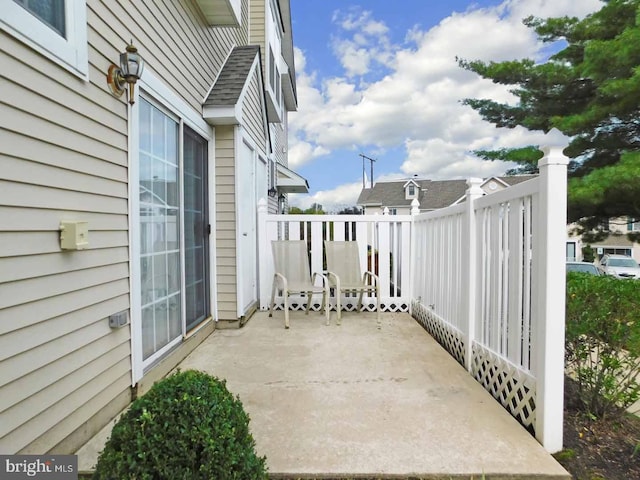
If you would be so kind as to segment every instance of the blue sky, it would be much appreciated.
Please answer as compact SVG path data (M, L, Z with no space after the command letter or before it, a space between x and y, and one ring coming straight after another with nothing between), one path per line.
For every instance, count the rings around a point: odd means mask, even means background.
M581 17L600 8L600 0L482 0L478 1L372 0L291 0L299 109L289 117L289 165L310 181L310 195L292 195L291 203L305 208L315 201L331 212L354 204L362 187L362 153L377 160L374 166L374 182L412 177L436 179L484 177L503 173L510 165L500 162L484 162L473 155L471 150L541 144L541 134L519 129L497 129L482 120L473 110L460 104L463 98L490 98L507 102L513 99L506 88L496 85L458 67L454 58L493 60L532 58L542 62L550 48L539 43L533 33L521 23L525 16L551 17L569 15Z

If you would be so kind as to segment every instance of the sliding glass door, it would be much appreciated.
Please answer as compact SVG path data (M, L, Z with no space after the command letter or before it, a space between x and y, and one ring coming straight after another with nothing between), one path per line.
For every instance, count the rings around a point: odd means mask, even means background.
M209 244L208 240L210 229L208 216L207 165L207 142L188 127L184 127L184 201L185 263L186 330L191 330L209 316Z
M152 361L171 345L179 341L183 333L197 325L209 316L208 242L207 179L207 141L183 124L180 119L143 98L140 98L139 147L139 204L140 282L143 361ZM183 184L181 195L180 179Z

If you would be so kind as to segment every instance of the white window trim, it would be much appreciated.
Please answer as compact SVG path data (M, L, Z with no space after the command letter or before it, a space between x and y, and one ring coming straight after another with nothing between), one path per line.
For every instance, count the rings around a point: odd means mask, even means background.
M51 60L84 80L88 82L88 52L86 6L86 0L66 0L65 5L65 19L66 39L56 32L46 24L14 1L3 2L2 9L0 13L0 27L16 38Z
M130 310L131 326L132 386L144 377L144 370L171 349L181 342L183 338L177 338L147 359L143 361L142 340L141 299L140 282L141 275L139 257L140 259L139 221L139 195L137 190L139 182L139 117L137 108L141 89L144 96L171 116L179 119L181 133L183 123L208 140L209 170L209 220L211 225L215 225L215 191L214 186L215 176L215 140L213 128L187 103L170 89L148 67L145 71L135 91L135 105L128 107L129 129L128 149L129 177L129 238L130 252L129 265L130 269L129 276L131 305ZM210 277L211 281L210 310L213 317L217 320L215 255L215 235L210 235ZM182 145L180 145L180 170L182 173ZM183 250L181 252L181 268L184 268ZM183 218L183 204L181 203L181 218ZM181 245L185 243L181 232ZM183 330L184 328L184 311L183 313Z

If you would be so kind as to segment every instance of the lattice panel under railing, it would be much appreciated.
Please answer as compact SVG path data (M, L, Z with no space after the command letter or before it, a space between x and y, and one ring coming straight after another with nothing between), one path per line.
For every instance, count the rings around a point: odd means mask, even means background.
M535 405L536 385L535 379L529 374L519 369L511 363L482 346L474 342L473 346L472 373L478 382L487 390L518 420L526 427L534 428L536 407Z
M398 301L401 299L381 299L381 312L389 313L408 312L410 307L407 302ZM301 311L306 309L307 302L306 297L291 295L289 299L289 311ZM357 298L349 297L343 297L341 301L342 311L352 312L357 310ZM375 299L369 299L365 298L363 301L362 311L375 312L377 308ZM311 305L310 310L319 312L322 308L320 296L315 294ZM283 297L276 296L274 310L282 310L284 306L284 302ZM329 305L330 310L335 311L335 301L330 300Z
M437 314L420 303L415 300L412 304L412 315L427 331L436 340L462 365L464 365L464 349L465 347L461 332L456 329L439 318Z

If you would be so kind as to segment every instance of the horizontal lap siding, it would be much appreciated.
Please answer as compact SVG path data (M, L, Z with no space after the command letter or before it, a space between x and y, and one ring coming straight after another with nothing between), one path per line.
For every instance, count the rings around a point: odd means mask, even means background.
M109 406L114 398L129 390L131 373L129 329L110 330L107 316L129 308L128 281L128 248L127 123L125 106L106 92L103 75L91 68L88 83L78 79L5 34L0 32L0 60L21 82L15 83L7 78L0 78L0 266L0 452L42 453L53 449L90 418ZM89 250L62 252L59 243L59 225L62 220L87 220L89 228Z
M0 31L0 127L0 451L6 453L71 452L91 434L87 426L94 419L127 404L131 380L131 359L129 327L113 330L108 327L108 315L129 309L128 142L128 110L125 99L112 96L105 82L106 70L132 38L151 71L197 112L201 112L201 102L213 82L232 45L247 44L247 0L243 0L243 28L215 28L207 26L195 2L164 0L99 2L87 0L89 81L76 77L16 39ZM62 252L59 247L59 225L62 220L88 221L90 247L84 251ZM138 114L135 105L130 114Z
M266 40L266 4L267 0L250 0L250 22L249 43L252 45L259 45L261 50L262 71L266 73L266 67L265 63L267 55L267 52L265 48Z
M260 86L257 68L249 81L249 85L243 103L243 113L244 125L251 140L256 147L259 154L264 158L266 154L266 137L265 126L261 108L262 102L262 94L259 87Z
M119 53L131 38L146 62L156 76L166 80L165 85L171 88L197 112L201 112L203 99L209 90L228 54L233 45L243 45L247 43L247 0L242 1L243 26L239 28L217 28L208 26L195 2L189 1L176 2L172 0L150 0L144 1L119 0L108 2L89 2L88 19L91 27L90 36L103 53L111 51L105 61L104 72L110 62L116 60ZM126 27L132 25L131 31Z
M235 148L234 144L235 132L235 127L231 126L216 127L216 147L215 151L216 159L216 223L215 227L216 243L216 259L217 273L218 315L221 320L237 320L236 253L236 224L235 207L236 203L235 192Z

